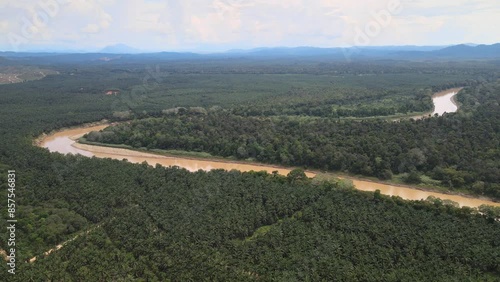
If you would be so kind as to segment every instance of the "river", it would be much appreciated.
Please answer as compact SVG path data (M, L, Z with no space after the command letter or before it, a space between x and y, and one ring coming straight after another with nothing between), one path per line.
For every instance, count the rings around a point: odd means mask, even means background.
M454 100L455 95L463 88L453 88L455 89L451 89L436 93L433 96L434 111L433 111L432 115L439 114L437 115L442 115L445 113L452 113L457 111L458 110L458 106Z
M434 106L434 111L430 112L424 114L404 116L396 119L392 119L392 121L399 121L403 119L405 120L409 119L413 119L417 120L418 119L427 118L436 114L439 116L443 115L445 113L452 113L458 111L458 106L455 100L455 96L459 91L463 89L463 87L458 88L454 88L435 93L432 97L433 102Z
M79 154L90 157L95 156L100 158L125 159L133 163L141 163L145 161L150 165L177 166L185 168L191 171L204 170L221 169L230 170L234 169L242 171L266 171L270 173L277 170L279 174L285 175L289 173L291 169L287 168L274 166L217 160L199 159L164 156L143 152L126 149L106 147L83 144L75 142L78 138L91 131L98 131L107 127L109 125L96 125L96 126L67 129L58 132L45 137L40 141L39 145L48 149L52 152L57 152L65 154ZM485 199L472 198L458 195L452 195L427 191L404 186L398 186L346 177L343 177L351 180L357 189L365 191L371 191L380 190L382 194L398 196L405 199L416 200L425 199L430 196L451 200L458 203L461 206L477 207L483 204L495 206L500 206L500 203L493 202ZM438 93L435 97L440 99L445 96L448 102L453 104L452 97L457 93L456 89L453 95ZM451 112L449 107L440 104L435 107L437 112L443 110L447 112ZM307 177L315 177L315 172L307 172Z

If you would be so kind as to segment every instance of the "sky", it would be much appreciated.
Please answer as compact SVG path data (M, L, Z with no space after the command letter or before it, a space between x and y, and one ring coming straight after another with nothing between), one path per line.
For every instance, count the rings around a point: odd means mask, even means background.
M122 43L144 51L188 51L209 52L233 49L247 49L259 47L296 46L334 47L400 45L446 45L466 43L492 44L500 41L500 1L496 0L195 0L0 0L0 51L61 50L96 51L106 46Z

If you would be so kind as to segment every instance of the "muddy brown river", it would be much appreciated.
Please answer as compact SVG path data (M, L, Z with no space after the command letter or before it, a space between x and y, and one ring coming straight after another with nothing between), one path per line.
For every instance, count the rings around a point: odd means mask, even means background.
M266 171L270 173L276 171L283 175L287 175L291 169L282 167L266 165L242 163L227 161L164 156L126 149L97 146L77 143L75 140L87 133L91 131L99 131L109 125L99 125L90 127L83 126L75 129L66 129L43 138L39 145L48 149L52 152L57 152L65 154L79 154L90 157L95 156L101 158L109 158L121 160L126 159L130 162L135 163L141 163L145 161L150 165L177 166L185 168L191 171L204 170L221 169L230 170L234 169L242 171ZM446 200L451 200L458 203L461 206L477 207L484 204L495 206L500 206L500 204L489 200L432 192L404 186L396 186L387 184L361 180L355 178L343 177L351 180L357 189L365 191L371 191L380 190L382 194L398 196L405 199L414 200L426 199L427 197L432 196ZM455 88L437 93L433 96L434 108L433 114L441 115L446 112L449 113L457 111L458 107L454 100L454 96L463 88ZM307 177L314 177L315 173L311 172L307 172Z
M177 166L185 168L191 171L204 170L221 169L230 170L234 169L242 171L266 171L270 173L277 170L280 174L285 175L289 173L291 169L287 168L264 165L240 163L235 162L214 160L197 159L164 156L126 149L97 146L77 143L75 140L87 133L91 131L97 131L103 129L109 125L97 125L99 126L86 127L71 129L67 129L45 137L40 143L40 146L47 148L52 152L57 152L65 154L79 154L90 157L95 156L101 158L109 158L121 160L126 159L130 162L135 163L141 163L145 161L150 165ZM496 206L500 206L500 203L496 203L488 200L466 197L458 195L451 195L420 190L415 188L396 186L351 178L343 177L351 180L357 189L365 191L371 191L380 190L382 194L399 196L405 199L416 200L425 199L430 196L434 196L443 199L448 199L456 202L463 206L477 207L483 204ZM311 172L307 172L308 177L314 177L315 173Z
M445 113L452 113L457 111L458 110L458 106L454 100L454 96L463 88L453 88L455 89L444 90L446 91L439 92L433 95L434 110L432 114L432 115L439 114L437 115L442 115Z

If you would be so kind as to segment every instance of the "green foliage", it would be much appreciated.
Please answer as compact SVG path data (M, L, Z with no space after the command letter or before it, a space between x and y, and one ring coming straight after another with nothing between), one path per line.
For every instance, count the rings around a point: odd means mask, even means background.
M500 274L496 258L500 247L496 242L500 231L497 223L485 217L452 206L426 201L408 202L378 194L342 189L337 185L282 182L280 177L260 172L245 173L219 170L191 173L184 169L134 165L107 160L92 160L101 165L101 170L119 174L126 182L135 181L134 192L128 203L112 210L94 231L79 237L57 252L32 264L23 264L19 272L20 279L28 278L30 273L45 273L47 279L71 281L84 280L119 280L137 278L156 280L218 280L241 281L256 276L265 281L285 279L330 280L335 274L335 279L372 281L378 279L396 281L405 278L422 281L455 280L465 276L476 280ZM110 200L122 198L123 193L114 193L96 200L91 194L82 193L81 201L93 203L93 209L84 210L89 218L98 217L106 210ZM57 193L58 197L72 204L75 200L65 193ZM137 173L121 174L126 167L132 167ZM85 173L86 167L80 165L75 173ZM92 191L97 194L102 184L96 183ZM96 178L98 182L106 183L104 179ZM56 190L68 190L62 186Z
M414 170L407 174L407 175L404 179L405 182L411 184L420 184L422 182L420 174L416 171Z
M0 86L0 160L2 189L5 193L5 169L15 169L18 176L16 195L19 221L17 275L8 277L5 263L0 274L0 281L274 281L320 280L361 281L451 281L455 280L494 281L500 278L497 210L485 207L478 209L458 208L442 201L405 201L400 198L357 191L346 181L307 180L300 170L288 177L262 172L216 171L191 173L184 169L155 167L114 160L60 155L32 146L32 137L55 129L103 119L119 120L124 118L161 117L162 110L185 107L175 115L123 125L94 135L96 141L113 140L136 147L187 149L221 156L254 157L261 161L345 170L387 177L392 173L415 168L455 187L462 180L478 193L493 195L498 192L498 84L486 82L498 77L498 64L492 62L440 63L379 62L281 61L213 60L157 62L154 58L140 61L83 62L77 65L68 64L62 57L58 63L45 59L38 62L60 73L40 80ZM458 97L465 113L431 120L394 123L382 122L337 121L331 113L345 111L344 116L367 116L406 107L408 111L428 109L429 94L442 88L466 84L474 85ZM143 86L147 65L159 64L163 74L155 84ZM244 117L259 115L272 116L276 114L317 116L281 118ZM73 239L47 256L42 254L57 244ZM102 95L107 88L122 90L119 96ZM0 237L6 238L6 228L1 228ZM35 263L26 263L32 256L38 256ZM0 248L7 249L5 240L0 240ZM227 136L218 138L217 129ZM433 131L432 139L424 137Z
M291 183L298 182L302 182L308 180L308 178L305 173L304 170L300 169L297 168L292 170L288 173L287 178Z
M86 138L110 144L124 144L137 148L141 147L209 153L214 156L231 157L242 159L251 158L261 162L293 166L310 167L323 170L343 171L390 180L394 174L405 174L404 181L411 184L420 184L423 176L427 183L439 184L448 189L459 189L499 198L500 166L498 159L500 136L499 121L500 83L479 86L465 90L461 96L477 96L482 101L491 101L475 108L465 105L466 114L453 114L420 120L405 120L396 122L383 120L351 121L328 118L318 119L297 119L290 117L267 118L263 117L242 117L223 111L217 111L202 115L183 114L135 121L110 127L99 133L95 132L88 134Z

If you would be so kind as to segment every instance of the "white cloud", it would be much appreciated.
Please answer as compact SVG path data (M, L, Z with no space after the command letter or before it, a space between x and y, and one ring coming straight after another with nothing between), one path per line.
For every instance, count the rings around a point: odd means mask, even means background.
M203 0L191 1L169 0L71 0L59 6L58 12L43 24L37 23L29 25L27 29L32 35L28 40L25 47L48 44L53 45L63 44L80 48L98 47L121 42L143 49L180 49L211 45L238 47L289 45L307 45L330 46L352 45L357 29L363 29L374 20L374 14L387 8L388 3L395 0L255 0ZM392 15L389 25L383 27L369 42L373 45L402 44L437 45L462 42L491 43L498 40L494 28L500 24L500 6L496 0L400 0L403 7L401 14ZM38 1L67 1L63 0L22 0L12 1L0 0L0 31L22 35L23 21L32 21L35 14L43 12ZM0 37L0 48L9 49L10 45L6 37Z
M5 20L1 20L0 23L0 33L5 34L7 34L9 32L10 26L9 22Z
M82 32L87 33L96 33L100 31L100 26L96 24L88 24L83 28L81 30Z

